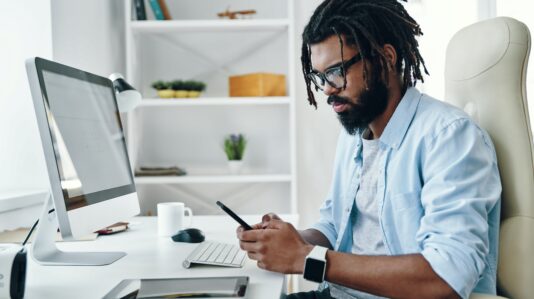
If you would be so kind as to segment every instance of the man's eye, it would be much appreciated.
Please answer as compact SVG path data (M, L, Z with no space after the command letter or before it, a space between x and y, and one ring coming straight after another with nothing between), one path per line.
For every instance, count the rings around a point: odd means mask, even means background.
M328 70L327 70L325 74L328 79L337 77L342 76L342 73L341 68L336 68Z

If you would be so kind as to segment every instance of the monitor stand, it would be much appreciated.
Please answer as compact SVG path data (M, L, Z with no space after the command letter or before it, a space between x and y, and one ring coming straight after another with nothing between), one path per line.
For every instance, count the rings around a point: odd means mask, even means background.
M49 208L53 206L51 194L49 193L45 202L43 210L39 220L35 238L32 242L31 251L31 255L35 261L42 265L59 266L97 266L108 265L125 256L126 252L64 252L58 249L55 242L58 226L56 212L48 213Z

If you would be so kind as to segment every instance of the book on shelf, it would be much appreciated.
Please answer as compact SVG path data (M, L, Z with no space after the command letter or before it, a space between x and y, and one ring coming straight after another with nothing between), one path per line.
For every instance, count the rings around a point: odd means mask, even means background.
M170 14L169 10L166 4L165 0L158 0L158 3L160 7L163 14L165 20L171 20L172 18Z
M174 166L170 167L141 167L135 170L135 176L182 176L187 174L187 172L181 168Z
M136 20L141 21L141 20L145 20L147 19L146 14L146 12L144 0L134 0L135 10L136 16Z
M164 20L164 16L161 8L158 2L158 0L149 0L150 5L154 14L156 20Z

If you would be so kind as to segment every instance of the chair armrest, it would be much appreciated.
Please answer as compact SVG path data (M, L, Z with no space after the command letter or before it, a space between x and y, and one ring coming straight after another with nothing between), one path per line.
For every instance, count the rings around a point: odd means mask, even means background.
M508 298L495 295L482 294L476 293L472 293L469 298L470 299L508 299Z

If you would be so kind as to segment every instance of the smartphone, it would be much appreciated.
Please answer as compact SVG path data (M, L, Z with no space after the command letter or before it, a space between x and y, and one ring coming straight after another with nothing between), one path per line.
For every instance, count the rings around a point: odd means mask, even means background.
M216 201L216 204L225 212L235 220L246 230L252 230L253 228L243 220L231 210L222 203L220 201Z
M213 299L222 298L245 298L249 279L246 275L236 277L206 277L193 278L133 279L126 279L122 281L107 294L103 299L134 299L179 298L204 298L208 297Z

